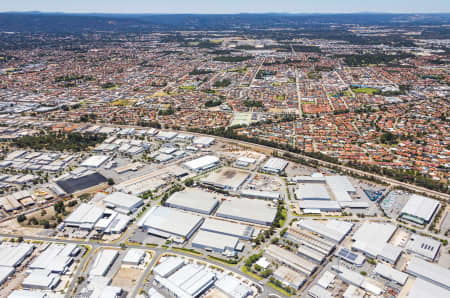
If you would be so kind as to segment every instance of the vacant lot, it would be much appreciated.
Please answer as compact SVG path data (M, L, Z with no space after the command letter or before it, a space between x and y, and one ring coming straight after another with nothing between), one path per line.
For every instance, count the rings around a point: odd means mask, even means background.
M114 277L111 285L120 287L126 291L131 292L135 286L142 272L141 270L135 268L125 267L121 267Z

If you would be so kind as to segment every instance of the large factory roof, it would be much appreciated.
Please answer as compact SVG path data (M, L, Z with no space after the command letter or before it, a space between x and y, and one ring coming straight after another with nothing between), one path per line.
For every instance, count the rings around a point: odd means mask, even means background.
M178 208L183 209L187 209L199 212L201 213L210 214L218 204L218 201L216 197L216 194L202 190L198 189L188 189L183 191L174 193L167 199L166 204L169 206Z
M210 174L206 177L200 180L202 183L206 184L225 189L229 189L234 191L238 189L249 177L249 173L244 171L237 170L232 168L224 168Z
M325 185L321 184L317 184L307 183L309 184L304 184L299 186L295 192L297 199L302 200L330 200L331 198Z
M202 222L203 218L200 216L176 210L171 208L159 206L156 206L149 209L142 217L138 222L138 226L146 228L155 229L164 233L168 233L182 237L187 237L192 231L196 227Z
M220 163L220 159L218 157L210 155L208 155L189 161L183 164L189 169L195 171L200 171L205 170L211 168Z
M402 214L406 214L423 220L429 222L434 213L439 205L439 201L425 197L417 194L413 194L409 199L403 208L401 212Z
M143 203L142 199L136 196L127 194L120 192L114 192L103 199L104 203L108 205L114 206L114 207L130 211L142 205Z
M204 222L200 229L201 230L219 233L226 235L235 236L242 239L249 239L253 236L254 228L250 226L227 221L210 218L206 218Z
M269 206L269 202L255 199L235 198L227 198L227 200L223 201L215 214L220 217L230 218L243 221L261 224L269 225L274 221L277 211L276 207L272 205Z
M82 226L87 228L92 229L95 224L101 219L104 213L104 209L95 206L87 203L82 203L64 220L67 224L71 225Z
M318 221L305 219L300 221L298 225L299 227L319 234L325 238L340 243L352 228L353 224L349 223L344 224L340 225L333 223L330 224L326 223L326 224Z
M418 257L414 256L407 264L406 272L413 275L427 280L445 289L450 290L450 270L433 263L428 262Z
M235 250L239 242L239 238L212 232L200 230L196 235L192 241L192 245L197 247L208 248L218 249L219 250L224 251L228 249Z
M387 224L371 222L365 222L355 233L353 236L354 243L353 248L360 250L374 257L380 254L397 229L395 225L391 224Z
M289 163L285 160L278 158L274 157L270 157L263 166L263 171L278 173L284 170L288 164Z

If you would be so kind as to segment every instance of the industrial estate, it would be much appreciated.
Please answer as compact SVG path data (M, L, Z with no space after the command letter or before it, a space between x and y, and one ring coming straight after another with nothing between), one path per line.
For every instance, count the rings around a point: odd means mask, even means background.
M268 19L275 27L251 31L243 20L232 29L185 27L157 32L90 30L75 34L27 32L0 27L0 247L0 297L105 297L202 297L206 298L287 297L377 297L432 298L450 297L450 245L449 169L450 165L449 59L450 39L441 37L428 23L390 26L382 21L376 25L340 23L311 37L289 27L276 29L277 20ZM109 20L106 16L85 17L89 27L93 20ZM444 16L438 21L448 24L450 18ZM364 43L378 38L379 43ZM109 22L122 22L124 17Z

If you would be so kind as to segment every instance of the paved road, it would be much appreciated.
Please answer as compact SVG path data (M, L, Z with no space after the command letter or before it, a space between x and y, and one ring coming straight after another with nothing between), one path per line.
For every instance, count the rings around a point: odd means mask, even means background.
M243 276L250 280L256 284L259 285L258 281L252 277L247 275L238 269L242 266L242 261L238 265L228 266L216 261L206 258L206 255L199 256L181 251L155 247L151 247L144 245L130 245L115 243L109 243L89 242L81 240L73 240L35 236L26 236L15 234L6 234L0 233L0 237L5 237L9 238L22 236L24 240L53 242L64 243L69 243L81 245L89 245L93 248L88 253L81 261L66 293L65 297L71 297L71 293L75 287L78 277L82 275L82 271L89 259L96 250L100 248L120 248L124 249L133 248L137 248L154 251L154 254L151 262L149 265L141 276L133 291L129 297L135 297L138 293L139 289L143 287L145 279L148 275L154 264L161 254L170 252L172 254L182 255L192 259L200 260ZM265 294L260 297L265 297L274 294L278 294L269 286L265 284L263 293Z

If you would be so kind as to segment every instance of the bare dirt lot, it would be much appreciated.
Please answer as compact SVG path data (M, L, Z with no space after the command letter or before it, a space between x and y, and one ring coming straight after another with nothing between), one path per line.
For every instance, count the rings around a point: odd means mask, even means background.
M110 285L120 287L126 291L131 292L135 286L139 278L142 273L142 271L136 268L126 267L121 267L114 277L113 276L112 284Z

